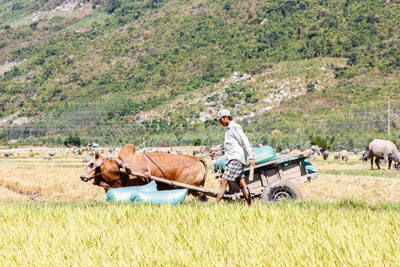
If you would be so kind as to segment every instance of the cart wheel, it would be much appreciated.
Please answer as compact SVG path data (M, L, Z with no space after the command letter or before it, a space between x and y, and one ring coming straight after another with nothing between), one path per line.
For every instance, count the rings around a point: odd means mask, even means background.
M302 194L298 186L291 182L283 180L282 180L275 183L273 183L265 187L264 190L261 195L261 199L265 201L291 201L302 200Z

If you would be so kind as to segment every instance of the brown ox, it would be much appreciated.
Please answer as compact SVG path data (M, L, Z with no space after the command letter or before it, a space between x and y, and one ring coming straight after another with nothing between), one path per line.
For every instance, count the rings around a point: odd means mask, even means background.
M127 144L121 150L119 154L119 159L129 164L131 171L136 172L146 173L150 172L151 175L182 183L200 187L204 186L207 173L207 166L205 161L197 157L182 155L178 155L166 153L155 153L135 154L135 145ZM106 159L96 153L95 159L90 162L85 173L81 175L81 180L85 181L94 180L93 184L103 187L107 193L110 188L115 188L134 185L141 185L147 183L145 179L121 173L118 164L113 160ZM158 183L158 190L168 190L173 188L168 185ZM191 193L205 200L205 195L197 194L195 191Z
M126 173L121 173L120 168L115 160L108 159L96 153L94 159L91 159L84 173L80 177L82 181L87 182L93 179L93 184L104 188L107 193L109 189L121 187L130 186L144 185L146 183L140 179L130 179Z

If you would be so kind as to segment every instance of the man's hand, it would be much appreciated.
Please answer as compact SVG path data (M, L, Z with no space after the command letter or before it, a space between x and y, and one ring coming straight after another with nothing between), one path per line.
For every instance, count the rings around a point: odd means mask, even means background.
M255 166L255 160L253 159L249 159L249 164L253 166L254 168Z

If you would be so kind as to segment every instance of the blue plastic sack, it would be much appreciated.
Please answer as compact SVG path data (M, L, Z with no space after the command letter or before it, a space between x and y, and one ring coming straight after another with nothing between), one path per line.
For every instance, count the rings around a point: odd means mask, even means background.
M151 181L151 182L145 185L141 186L134 186L124 187L112 189L107 192L106 199L107 202L129 202L132 196L136 197L139 192L152 192L157 191L157 185L155 181Z
M263 147L259 147L251 148L252 152L255 153L255 161L256 165L264 163L278 159L274 150L271 146L261 146ZM218 171L216 172L221 172L220 167L225 170L227 166L227 163L226 156L220 156L213 164L214 169ZM245 166L245 168L249 167L248 159Z
M131 201L135 203L139 203L144 202L156 204L169 204L174 205L181 204L184 200L187 194L188 190L189 189L177 189L175 190L158 191L154 192L139 192L136 196L134 195L131 196Z
M318 172L317 168L312 165L312 163L306 160L304 161L305 165L306 171L308 174L316 173Z

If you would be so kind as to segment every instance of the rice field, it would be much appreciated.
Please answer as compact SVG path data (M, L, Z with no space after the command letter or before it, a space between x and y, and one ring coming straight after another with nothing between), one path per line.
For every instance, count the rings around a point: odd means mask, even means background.
M251 209L241 203L201 203L190 201L181 206L127 205L107 205L103 203L79 204L68 203L48 204L0 204L0 215L1 220L0 229L3 235L0 241L0 258L3 266L260 266L398 266L400 262L399 223L400 207L396 205L377 207L349 202L320 205L313 203L300 203L278 204L258 203Z
M305 201L293 203L274 203L256 202L254 207L250 208L243 203L216 203L212 200L204 204L189 198L180 206L158 205L106 204L104 190L89 183L83 183L79 178L85 166L80 157L67 153L59 153L50 161L45 161L39 156L32 158L22 155L9 158L0 157L0 230L3 234L0 240L0 261L3 266L310 266L400 266L400 244L398 240L400 233L400 171L369 171L369 164L360 162L354 156L347 164L335 161L311 160L321 173L318 179L308 184L300 185ZM205 187L218 189L218 182L210 173Z

